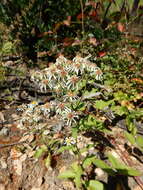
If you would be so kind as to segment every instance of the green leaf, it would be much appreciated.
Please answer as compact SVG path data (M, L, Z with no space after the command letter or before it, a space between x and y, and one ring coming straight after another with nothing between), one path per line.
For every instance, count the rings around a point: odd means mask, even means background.
M126 107L122 106L112 106L111 109L113 111L118 115L122 116L123 115L128 113L128 111Z
M83 173L83 171L80 165L76 162L74 162L71 166L75 173L79 174L77 175L82 175Z
M90 129L94 127L95 128L102 131L105 129L104 124L104 122L100 120L97 120L94 116L90 114L91 115L89 115L85 118L81 119L79 122L79 128L80 130L85 129L83 130L87 129Z
M132 145L135 145L135 140L134 136L126 131L124 132L125 136Z
M90 179L89 184L88 190L104 190L105 189L103 184L100 182L96 180L91 180Z
M84 111L86 107L85 103L79 100L73 103L75 104L72 104L72 108L75 110L82 111Z
M97 100L94 106L98 109L102 110L106 107L107 107L114 102L114 100L106 101L101 100Z
M124 174L130 176L141 176L142 175L140 171L133 169L129 167L128 166L125 170L121 171L121 174Z
M5 79L5 73L6 71L4 67L2 66L0 66L0 81L6 80Z
M86 86L87 81L85 80L81 80L77 83L78 89L79 90L80 90Z
M136 134L137 130L135 125L133 121L133 117L132 119L131 115L128 115L126 118L126 123L129 131L134 135Z
M66 145L68 146L63 146L57 150L57 153L61 153L67 150L73 150L73 146L71 145Z
M136 139L136 142L139 147L143 148L143 137L139 135L138 135Z
M90 166L95 160L96 159L95 156L91 156L93 157L88 157L84 160L82 165L84 169L85 168L86 168Z
M51 154L49 152L49 154L45 160L45 165L48 169L51 165Z
M4 44L2 48L2 53L5 54L11 53L11 51L13 47L13 46L12 42L8 42L4 43Z
M80 165L76 162L71 165L71 166L73 170L76 175L74 181L76 185L77 188L81 188L82 183L81 176L83 173L83 171Z
M62 179L75 178L76 174L71 170L66 170L68 171L62 172L62 173L58 175L58 178Z
M112 168L103 161L99 159L95 159L94 161L93 159L93 163L98 167L102 169L106 172L111 175L114 175L115 173Z
M124 165L116 158L112 155L110 154L108 154L108 158L111 163L113 167L113 168L117 169L121 169L126 167L126 165Z
M127 94L126 94L121 91L117 91L119 92L115 92L114 95L115 99L120 102L120 101L124 100L128 100L129 99Z
M35 158L39 158L43 153L43 152L47 151L47 147L44 145L42 146L38 149L34 155Z
M80 189L82 185L82 183L81 176L77 175L76 176L74 180L75 184L78 190L79 189Z
M78 134L78 129L75 127L73 127L72 130L72 137L76 139Z
M141 175L140 171L133 169L129 167L124 164L123 164L116 158L110 154L108 154L108 158L111 163L113 167L114 168L118 171L116 172L123 175L132 176L140 176Z

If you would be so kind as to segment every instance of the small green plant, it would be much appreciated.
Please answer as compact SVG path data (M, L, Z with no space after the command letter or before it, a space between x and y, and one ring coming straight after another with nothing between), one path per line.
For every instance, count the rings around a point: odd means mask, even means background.
M83 160L79 163L77 162L72 164L69 170L67 170L60 174L59 175L58 177L62 179L72 179L75 184L77 189L99 189L103 190L105 189L105 185L99 181L95 180L97 179L92 180L88 179L88 177L87 168L91 167L93 164L96 168L100 168L104 171L109 175L114 176L118 175L133 176L140 176L141 174L140 172L130 167L129 167L122 163L116 158L111 154L108 154L108 160L109 164L97 158L95 157L97 156L86 156Z

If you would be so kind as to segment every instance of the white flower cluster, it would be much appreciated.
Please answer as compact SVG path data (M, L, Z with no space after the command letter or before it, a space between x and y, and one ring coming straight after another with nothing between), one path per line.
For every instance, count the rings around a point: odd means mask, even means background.
M58 93L65 94L67 90L73 90L71 91L78 90L78 85L81 80L82 80L82 76L86 73L94 79L97 80L102 80L102 73L100 69L95 65L97 64L92 63L85 58L83 58L79 56L77 56L71 61L67 59L63 56L61 55L56 59L56 63L51 65L47 68L41 71L36 71L36 72L32 74L31 79L39 88L42 92L47 91L45 90L50 89L58 94Z
M41 129L45 127L44 123L50 124L46 121L49 121L51 118L51 113L54 112L55 114L59 119L63 121L64 126L70 126L74 123L76 123L76 119L78 119L79 118L78 113L69 108L69 104L60 102L53 101L46 103L42 105L39 105L38 102L33 101L25 107L22 107L18 109L18 111L22 111L23 113L19 122L19 123L18 127L22 129ZM43 122L43 126L42 124Z
M83 58L77 55L71 62L63 56L59 56L56 61L56 63L41 71L36 71L31 75L31 79L35 85L39 87L42 92L46 92L49 88L53 93L54 98L55 96L55 100L46 103L40 106L37 102L33 102L27 105L27 107L21 108L23 112L19 125L20 128L26 128L31 129L29 128L41 129L44 122L50 118L51 118L53 113L59 117L63 122L65 126L71 126L76 123L79 118L79 113L74 110L72 110L71 105L76 101L80 100L80 97L78 97L78 90L80 82L84 79L84 75L86 75L92 79L98 80L102 80L102 73L100 69L94 64L87 60L87 58ZM60 97L59 99L56 97Z

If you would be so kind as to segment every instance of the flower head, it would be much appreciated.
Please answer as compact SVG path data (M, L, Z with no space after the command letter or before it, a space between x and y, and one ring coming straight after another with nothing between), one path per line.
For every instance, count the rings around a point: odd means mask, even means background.
M66 84L68 89L75 89L77 86L78 80L79 82L79 77L78 77L75 75L72 76L67 78L68 81L67 84Z
M56 80L57 78L57 74L58 70L56 66L55 65L51 65L47 70L46 68L44 74L45 78L47 78L50 82L51 79Z
M99 68L96 72L95 70L96 78L96 80L102 80L103 76L103 74L101 70Z
M63 69L59 69L58 72L58 77L57 75L58 81L62 81L61 80L64 82L67 82L65 81L68 75L68 73L65 69L61 68Z
M78 97L75 92L69 91L68 91L66 95L63 96L64 98L65 103L67 101L72 101L70 102L77 100Z
M66 111L62 112L63 119L66 123L67 126L72 126L73 123L76 123L76 119L80 118L79 117L77 113L75 111L68 109L69 110L64 110Z
M56 65L62 65L67 63L67 59L62 55L60 55L56 60Z
M40 109L44 115L50 116L49 115L52 109L52 105L49 103L47 103L43 105L40 107Z
M76 144L76 139L72 137L66 137L64 141L64 144L68 145L72 145Z
M55 107L57 115L58 114L62 114L64 112L69 110L70 112L70 109L68 108L66 103L62 102L58 103L60 104L56 104L58 105Z

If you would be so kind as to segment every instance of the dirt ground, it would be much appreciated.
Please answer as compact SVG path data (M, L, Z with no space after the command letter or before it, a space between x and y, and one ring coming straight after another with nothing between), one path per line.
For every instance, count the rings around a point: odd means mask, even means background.
M5 124L1 125L0 132L0 190L75 190L76 188L72 182L68 181L61 180L57 178L58 174L67 169L74 160L74 156L65 151L62 155L54 155L52 161L51 167L47 168L44 163L44 158L37 159L33 158L33 156L35 149L32 143L36 138L32 135L27 135L28 142L22 142L27 138L23 139L23 131L22 131L16 127L16 118L18 117L18 113L15 106L6 109L2 112L5 120ZM128 190L142 190L141 183L143 183L139 181L143 180L143 177L129 177L128 180ZM143 155L140 156L140 161L134 157L130 157L128 164L134 168L138 168L141 172L143 170L143 166L141 163L143 159ZM115 129L117 138L116 142L119 146L121 150L125 151L122 144L123 139L120 130ZM96 177L102 181L107 182L107 175L103 172ZM128 157L127 152L123 155Z

